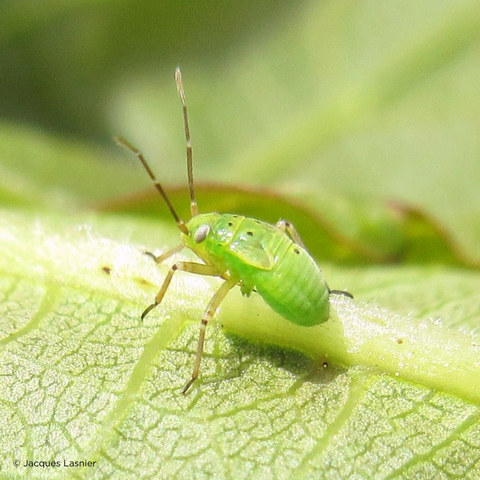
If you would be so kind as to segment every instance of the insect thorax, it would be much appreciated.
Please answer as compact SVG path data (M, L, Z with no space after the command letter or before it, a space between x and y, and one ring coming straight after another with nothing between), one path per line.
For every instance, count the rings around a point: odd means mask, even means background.
M222 273L229 269L228 262L228 258L229 247L241 225L245 217L236 215L212 213L200 214L190 219L187 225L189 232L189 236L182 234L182 242L200 258L208 264L216 266Z
M254 219L238 215L210 213L195 216L188 223L189 235L182 235L183 243L207 263L216 267L222 272L229 271L230 275L246 281L258 271L272 271L276 265L287 253L290 247L294 245L291 239L284 233L277 228L267 223Z

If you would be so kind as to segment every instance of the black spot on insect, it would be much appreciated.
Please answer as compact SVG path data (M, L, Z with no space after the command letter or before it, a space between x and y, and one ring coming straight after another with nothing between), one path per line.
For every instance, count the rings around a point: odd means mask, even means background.
M111 268L107 266L103 266L102 268L102 272L107 275L110 275L112 270Z
M247 231L246 233L248 234L246 235L253 236L253 232L251 231Z
M297 254L300 254L300 251L296 248L294 248L294 252Z

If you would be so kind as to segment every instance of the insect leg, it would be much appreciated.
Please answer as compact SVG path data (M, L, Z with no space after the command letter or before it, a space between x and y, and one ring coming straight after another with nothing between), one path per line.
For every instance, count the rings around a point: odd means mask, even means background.
M198 378L203 351L206 327L208 323L212 318L225 296L238 282L236 279L231 278L221 285L210 301L202 319L200 333L192 377L181 392L185 394L197 378Z
M223 276L215 268L209 265L195 263L193 262L178 262L172 266L165 279L155 299L154 303L145 309L140 318L144 320L145 316L155 307L160 304L171 282L173 275L177 270L209 276Z
M158 256L155 255L151 252L146 251L144 254L149 256L153 258L157 264L162 262L171 256L180 251L184 248L184 244L180 244Z
M353 299L354 298L352 294L351 295L348 291L338 290L330 290L329 288L329 294L331 294L342 295Z
M289 222L285 220L281 219L275 225L275 227L282 231L282 232L287 233L294 242L295 243L299 245L303 248L305 249L305 246L300 236L294 226Z

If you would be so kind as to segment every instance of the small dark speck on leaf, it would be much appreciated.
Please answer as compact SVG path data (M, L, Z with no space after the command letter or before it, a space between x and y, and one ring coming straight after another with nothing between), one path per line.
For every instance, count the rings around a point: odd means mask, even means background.
M151 285L151 283L145 279L140 277L135 277L134 280L141 285Z
M397 343L399 344L403 344L403 340L401 339L397 339Z
M111 268L107 266L103 266L102 268L102 272L107 275L110 275L112 270Z

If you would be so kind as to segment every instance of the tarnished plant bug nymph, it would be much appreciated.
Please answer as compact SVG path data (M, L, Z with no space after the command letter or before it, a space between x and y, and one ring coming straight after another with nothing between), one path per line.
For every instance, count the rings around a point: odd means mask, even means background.
M328 320L330 313L329 295L340 294L352 297L350 293L329 288L319 267L307 251L296 229L288 221L280 220L274 225L251 218L238 215L211 213L199 213L194 191L192 150L186 102L180 69L176 68L175 77L178 94L182 103L186 145L187 167L191 217L186 223L180 219L164 190L141 152L123 138L116 138L116 142L132 152L141 162L170 211L180 231L181 244L158 256L148 253L159 264L184 248L192 250L203 263L181 261L174 264L169 271L153 303L145 309L141 316L142 321L148 313L162 302L175 272L180 271L202 275L219 277L224 281L210 300L201 321L200 332L192 376L181 392L185 394L199 376L206 329L208 323L229 291L238 284L243 295L248 296L255 290L272 309L291 322L306 327L318 325Z

